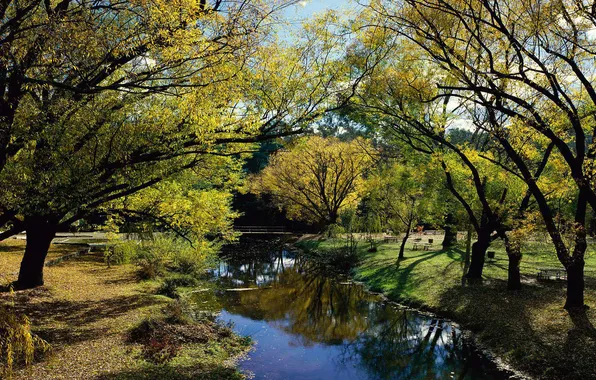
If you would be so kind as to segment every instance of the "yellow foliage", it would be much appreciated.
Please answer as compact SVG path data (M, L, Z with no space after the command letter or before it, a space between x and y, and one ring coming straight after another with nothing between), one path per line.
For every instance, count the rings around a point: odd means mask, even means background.
M270 164L257 176L251 179L251 192L271 194L280 208L284 208L290 218L313 223L334 223L342 209L355 206L358 202L364 181L362 176L371 166L373 161L371 156L373 149L369 142L360 138L346 143L335 138L324 138L316 136L299 139L288 149L281 151L272 157Z

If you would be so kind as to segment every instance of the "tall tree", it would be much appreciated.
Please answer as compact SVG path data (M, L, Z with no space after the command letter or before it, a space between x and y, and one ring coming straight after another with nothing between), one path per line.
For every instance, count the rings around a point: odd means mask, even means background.
M3 101L8 104L0 138L0 223L5 229L0 239L26 229L28 240L18 284L24 288L43 284L43 264L48 247L57 230L65 227L117 199L129 196L203 164L205 155L226 156L253 149L251 143L301 132L338 99L348 99L358 80L329 52L331 35L304 36L298 46L281 46L271 41L274 12L289 2L219 1L209 7L202 2L188 0L181 2L124 1L115 3L95 2L8 2L3 14L1 47L10 54L2 56Z
M356 205L363 182L363 176L372 164L372 148L366 140L358 139L348 142L343 142L333 137L323 138L316 135L296 141L289 149L278 152L272 159L269 165L258 176L254 177L252 191L272 194L279 206L285 208L289 217L323 226L336 223L340 212L344 208Z
M587 206L596 209L596 187L594 183L596 148L594 141L596 134L593 112L596 101L596 92L591 79L594 74L594 54L591 32L596 24L596 15L592 4L584 1L544 1L534 2L512 1L451 1L439 0L425 1L407 0L397 3L382 0L370 2L370 7L392 31L423 48L428 58L444 69L453 78L454 82L439 84L439 96L455 96L462 102L484 109L487 115L486 132L501 145L516 172L523 178L537 203L549 234L555 246L558 259L567 270L568 278L566 308L584 308L584 282L583 271L585 263ZM567 245L555 220L555 212L549 203L545 192L538 184L531 167L524 159L524 153L510 143L510 135L520 126L528 127L549 141L565 162L577 189L577 198L573 226L575 236L573 244Z
M508 192L512 180L503 181L493 174L501 171L516 181L519 177L493 159L490 151L495 145L488 139L478 115L470 113L463 105L451 102L457 97L441 96L436 84L449 83L450 79L441 69L420 59L426 53L406 42L390 40L384 33L371 37L366 32L363 38L364 44L383 43L391 50L355 98L354 108L377 121L381 133L387 141L393 140L406 145L421 153L434 157L435 161L444 171L445 185L466 211L478 238L472 247L472 258L467 277L473 279L482 279L485 253L492 241L499 237L507 239L506 231L510 229L507 221L512 202L519 205L521 211L516 214L521 217L528 206L530 194L526 194L527 200L522 201L520 192ZM533 168L535 180L540 177L553 149L537 140L533 151L540 150L539 145L546 148L544 153L528 155L526 162ZM515 289L520 287L519 274L519 262L522 253L512 249L508 251L511 266L509 287ZM451 130L456 130L463 120L474 133L470 141L460 141L459 134L451 135ZM461 168L465 174L459 181L455 177L455 168ZM513 143L518 147L527 145L525 139ZM490 178L496 179L500 190L495 190ZM515 245L506 245L511 249Z

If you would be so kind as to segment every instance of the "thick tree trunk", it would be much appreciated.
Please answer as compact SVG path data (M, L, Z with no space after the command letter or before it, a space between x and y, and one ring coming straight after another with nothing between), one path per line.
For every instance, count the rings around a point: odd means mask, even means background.
M585 252L587 249L586 223L587 205L587 196L585 191L580 190L576 207L575 224L575 246L571 258L563 263L567 272L567 291L566 302L564 308L568 310L575 309L585 308L584 299L584 280Z
M585 263L583 259L581 260L575 260L566 267L567 273L567 291L566 302L564 308L568 310L573 309L584 308L584 269Z
M43 268L50 244L56 233L56 228L55 224L41 218L36 218L26 221L26 246L24 255L21 263L19 275L17 283L17 288L22 289L27 289L36 287L44 284L43 277Z
M445 234L442 246L444 250L448 249L456 245L457 241L457 229L453 225L453 216L450 212L446 217L444 230Z
M472 250L470 266L467 275L466 273L466 278L471 279L481 279L483 270L486 252L491 242L490 235L491 232L486 229L478 232L478 240L472 244Z
M507 253L509 261L508 268L508 286L507 284L509 290L521 290L521 285L520 264L522 257L520 245L515 242L510 241L508 238L505 238L505 246Z

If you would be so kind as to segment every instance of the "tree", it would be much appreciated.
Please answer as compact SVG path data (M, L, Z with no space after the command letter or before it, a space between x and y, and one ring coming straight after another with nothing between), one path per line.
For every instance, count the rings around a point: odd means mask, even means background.
M357 204L363 181L363 175L370 168L373 161L371 156L372 148L367 141L359 138L348 142L343 142L334 137L324 138L317 136L297 140L290 148L274 155L269 164L259 175L254 177L252 191L259 193L271 193L279 207L285 208L289 217L323 226L336 223L341 210L348 207L353 207Z
M404 259L405 246L413 227L417 225L428 212L425 208L425 203L432 191L432 185L424 179L426 172L417 168L396 162L390 162L383 166L367 179L367 195L373 202L378 212L381 216L385 226L396 232L404 232L398 256L398 260Z
M515 218L523 218L523 213L528 207L531 194L527 191L524 198L523 180L499 161L500 152L493 152L495 145L488 139L478 115L470 113L463 105L452 104L450 95L437 96L437 84L449 83L449 77L442 76L441 68L422 61L417 57L426 54L412 46L407 50L390 40L383 42L391 52L385 58L354 99L353 108L378 122L380 133L387 143L403 144L421 153L431 156L444 173L445 185L466 211L478 238L472 246L472 256L467 278L481 280L485 254L492 241L500 237L506 240L510 262L509 288L518 289L521 285L519 277L519 264L521 253L515 244L507 244L507 232L512 228L511 209L515 203L520 207ZM552 147L542 139L534 138L531 144L527 144L528 138L512 139L512 143L525 149L525 159L533 169L535 181L540 178L552 152ZM451 134L465 115L471 118L466 122L474 133L468 141L462 141L460 134ZM366 33L362 40L371 43ZM381 33L383 39L388 38Z
M338 99L347 99L358 81L329 55L321 53L332 46L318 38L304 38L298 47L279 46L270 40L273 13L279 9L278 5L259 1L217 1L212 7L191 0L182 2L71 2L8 2L0 10L3 16L1 48L11 54L3 55L0 82L4 101L0 142L0 223L4 228L1 239L26 229L28 239L18 286L32 287L43 283L43 265L49 245L56 231L92 214L109 203L151 187L203 164L205 156L234 156L253 149L252 143L301 132Z
M397 4L387 1L373 1L370 6L376 14L382 17L388 28L422 48L428 58L444 69L454 81L439 85L439 96L455 96L462 102L486 114L484 129L501 147L506 156L511 169L525 181L540 210L547 230L554 244L559 261L567 269L568 283L565 309L584 308L584 257L586 249L586 224L587 206L596 209L596 187L593 182L596 152L593 110L596 103L596 92L590 79L593 75L593 42L590 32L596 24L596 16L592 4L581 1L546 1L531 3L520 1L479 1L457 2L437 0L423 2L406 0ZM566 245L562 232L555 220L556 214L548 201L547 193L538 184L522 150L510 143L510 134L521 127L530 129L549 141L565 163L577 189L575 214L572 228L575 232L574 243Z

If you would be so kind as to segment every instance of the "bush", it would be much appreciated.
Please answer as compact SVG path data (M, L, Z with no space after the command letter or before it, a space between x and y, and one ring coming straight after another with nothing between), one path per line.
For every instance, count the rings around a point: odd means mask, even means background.
M350 270L358 265L359 261L359 256L355 250L351 250L347 247L336 247L324 250L316 250L308 251L306 254L308 260L315 268L328 272L333 272L346 274L350 272Z
M109 259L114 264L135 263L139 268L139 278L144 279L153 279L165 275L167 269L174 272L186 275L198 276L207 269L216 251L216 246L209 242L203 241L194 242L193 247L186 241L163 234L151 240L140 241L122 241L115 245Z
M11 308L0 307L0 378L10 378L15 364L23 364L27 365L32 362L36 353L43 353L48 351L50 347L48 343L31 332L31 326L29 320L26 316L15 313Z
M345 228L337 224L332 224L328 226L327 226L324 231L324 235L328 238L336 238L345 233Z
M178 298L179 296L177 292L177 287L189 287L196 286L198 281L194 276L185 274L181 274L179 275L174 275L166 278L159 289L158 288L158 293L167 296L171 298Z
M145 359L153 363L162 365L172 360L179 352L181 348L181 344L176 337L170 330L165 322L155 319L147 319L142 322L135 328L131 331L129 336L131 341L143 344L142 354Z
M136 263L139 268L138 274L140 278L144 280L153 279L157 278L165 273L165 264L164 260L161 256L148 253L145 253L136 259Z
M188 245L181 245L173 256L171 264L171 270L183 274L197 276L201 275L207 268L211 257L212 249L211 247L192 247Z
M110 263L118 265L130 263L134 261L138 254L140 249L140 245L138 241L129 240L120 243L113 246L113 250L110 252L106 252L109 257ZM108 257L105 258L108 259Z

